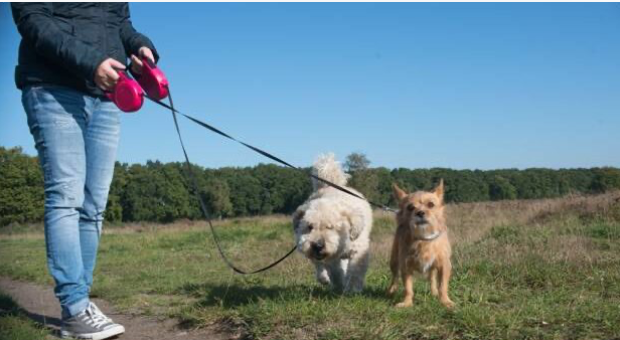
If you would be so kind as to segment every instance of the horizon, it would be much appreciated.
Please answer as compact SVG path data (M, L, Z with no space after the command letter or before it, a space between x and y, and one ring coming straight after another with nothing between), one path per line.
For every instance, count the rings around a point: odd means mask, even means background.
M390 171L401 169L414 170L441 170L464 171L494 171L515 170L519 171L532 170L550 170L554 171L571 170L575 170L610 169L620 169L620 167L610 166L585 167L563 168L536 167L522 168L497 168L489 169L467 168L454 168L438 167L414 168L398 167L372 166L372 160L367 169L375 169L384 168ZM192 162L192 165L200 167L206 170L220 170L226 168L249 168L267 165L274 165L283 168L293 169L275 162L259 162L255 164L249 165L233 166L235 165L223 165L219 167L208 167ZM156 159L148 159L143 162L125 162L118 160L115 162L125 166L125 165L130 166L137 165L146 166L148 162L155 163L159 162L163 164L176 163L185 164L185 160L175 160L166 162ZM21 149L22 153L30 157L37 157L36 153L34 154L29 154L24 152L22 146L15 146L11 148L17 148ZM307 165L295 165L299 168L303 169L312 167L312 163ZM0 144L0 148L4 147L5 148L10 149ZM344 159L343 161L339 161L343 167Z
M137 30L150 37L161 55L160 66L169 78L179 110L193 115L242 140L298 166L309 166L319 153L334 152L341 162L352 152L365 153L373 167L420 169L442 168L460 170L619 168L620 164L620 7L617 3L421 4L338 4L334 3L252 4L161 4L131 3L132 20ZM185 161L168 112L147 102L137 114L123 114L121 142L117 160L122 163L145 164L149 159L164 163ZM5 47L0 50L0 75L2 111L0 118L0 145L9 148L19 146L30 156L36 155L13 77L19 39L8 4L0 5L0 30ZM191 162L205 168L246 167L272 163L241 146L180 120Z

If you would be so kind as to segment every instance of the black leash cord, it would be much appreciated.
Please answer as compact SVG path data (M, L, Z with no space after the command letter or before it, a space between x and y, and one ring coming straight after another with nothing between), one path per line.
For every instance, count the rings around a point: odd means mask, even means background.
M170 105L166 104L162 102L147 96L148 99L157 104L171 111L175 119L175 124L177 124L176 120L176 114L180 114L191 121L209 130L238 143L272 160L288 167L296 170L308 176L346 193L353 196L366 201L370 204L381 209L392 212L397 212L397 210L386 206L382 204L376 203L345 188L330 181L324 179L295 166L265 151L237 139L214 127L198 119L175 109L172 103L172 99L170 96ZM177 131L179 134L179 138L181 138L179 130L177 125ZM186 153L186 161L188 161Z
M210 228L212 236L221 257L227 265L229 267L238 274L247 275L259 273L265 271L274 267L292 254L296 249L296 245L285 255L276 261L265 267L252 271L247 272L235 266L228 258L225 254L221 246L219 238L211 221L203 199L199 191L195 175L194 174L191 165L182 137L176 114L181 113L174 109L172 97L169 88L169 100L170 104L169 106L165 104L150 98L149 99L167 108L171 111L179 140L183 151L188 172L195 194L199 200L202 212ZM221 132L218 133L228 136Z

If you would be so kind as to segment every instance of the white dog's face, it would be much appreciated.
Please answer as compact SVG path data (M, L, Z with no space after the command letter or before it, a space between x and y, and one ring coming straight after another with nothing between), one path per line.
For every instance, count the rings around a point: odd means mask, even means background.
M328 261L334 258L339 258L348 250L350 243L349 231L350 227L349 221L343 216L329 207L328 203L319 200L310 202L310 203L299 208L294 215L293 221L296 240L298 250L308 258L315 261Z

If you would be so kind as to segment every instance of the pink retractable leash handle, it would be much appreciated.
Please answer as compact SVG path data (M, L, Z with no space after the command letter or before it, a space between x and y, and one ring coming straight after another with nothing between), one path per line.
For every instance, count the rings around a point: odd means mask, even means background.
M119 109L125 112L136 112L141 108L144 102L144 91L151 98L158 100L166 98L169 94L167 79L161 70L152 62L147 58L143 58L142 75L131 74L137 79L130 78L125 71L118 70L119 79L112 92L106 93L106 96L116 104Z
M118 70L119 79L112 92L107 92L106 95L109 99L113 101L119 109L125 112L133 112L137 111L142 107L144 100L143 91L140 85L135 80L130 78L125 72Z
M167 79L161 70L148 58L143 58L142 63L143 61L142 74L140 75L133 75L137 80L149 97L157 100L161 100L165 98L169 95L169 84Z

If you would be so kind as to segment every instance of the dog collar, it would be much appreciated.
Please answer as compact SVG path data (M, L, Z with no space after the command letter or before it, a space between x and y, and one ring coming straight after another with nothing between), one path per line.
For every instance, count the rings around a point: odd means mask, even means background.
M417 237L416 240L430 241L434 240L440 236L442 232L438 231L435 231L429 235L425 235L421 237Z

